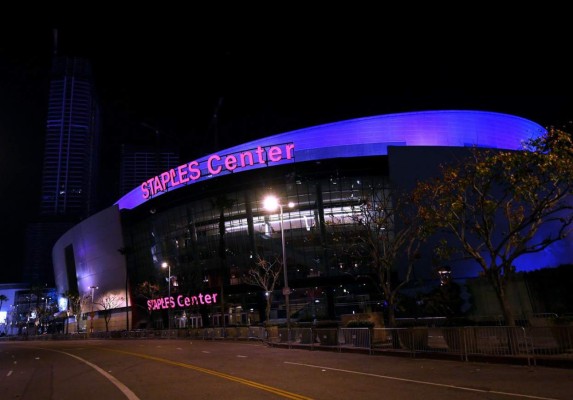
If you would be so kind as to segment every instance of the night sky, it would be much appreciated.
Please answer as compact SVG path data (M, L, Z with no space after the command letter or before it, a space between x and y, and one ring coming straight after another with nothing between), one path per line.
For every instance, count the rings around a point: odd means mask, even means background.
M58 28L58 54L85 57L92 61L97 90L102 103L104 167L104 202L108 205L116 201L120 143L154 143L158 135L161 143L180 145L183 162L249 140L312 125L388 113L438 109L473 109L508 113L527 118L546 126L564 126L573 120L573 75L569 61L571 49L568 28L557 21L564 13L552 9L550 21L546 15L494 15L482 10L479 15L433 18L364 10L357 14L341 12L337 15L298 13L271 17L191 13L172 18L114 20L100 19L92 23L0 28L0 215L3 228L0 235L0 282L18 282L25 250L24 225L36 215L39 207L43 139L48 91L48 72L54 47L53 28Z

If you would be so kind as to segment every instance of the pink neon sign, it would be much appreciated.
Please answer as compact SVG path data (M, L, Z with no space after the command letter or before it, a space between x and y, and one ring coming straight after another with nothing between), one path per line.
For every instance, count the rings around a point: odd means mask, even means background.
M186 296L180 295L175 298L174 296L147 300L148 310L156 310L173 308L182 307L187 307L197 305L213 304L217 302L218 293L207 294L203 295L201 293L195 296Z
M224 170L232 172L234 170L253 166L256 164L260 164L264 165L268 162L278 162L282 160L293 160L294 146L293 142L283 145L275 145L267 148L259 146L256 149L244 151L237 154L230 154L222 157L217 154L210 155L206 162L206 167L209 174L214 175L218 175ZM141 184L142 198L147 199L151 196L164 191L169 187L175 187L186 183L190 181L195 181L201 177L201 171L199 167L199 162L195 160L177 167L153 177Z

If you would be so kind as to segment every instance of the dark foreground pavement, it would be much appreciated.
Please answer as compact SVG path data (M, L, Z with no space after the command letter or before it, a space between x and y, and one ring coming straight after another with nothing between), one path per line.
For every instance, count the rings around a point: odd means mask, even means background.
M340 399L359 398L364 400L385 398L400 399L422 398L426 400L483 399L570 399L573 392L573 369L547 367L412 357L395 354L370 355L356 352L324 351L270 346L260 341L245 341L231 340L215 341L180 339L161 340L153 339L91 340L0 341L0 398L25 400L62 399L171 399L280 399Z

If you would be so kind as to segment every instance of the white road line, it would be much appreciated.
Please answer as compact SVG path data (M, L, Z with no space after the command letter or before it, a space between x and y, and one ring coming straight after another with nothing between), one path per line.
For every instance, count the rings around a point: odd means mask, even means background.
M383 375L374 374L342 369L333 368L302 363L286 362L284 363L289 364L303 366L313 368L320 368L323 370L328 370L368 376L391 380L407 382L435 386L455 389L474 392L489 393L522 398L541 400L558 400L558 399L543 397L513 393L490 390L485 390L445 384L401 378Z
M106 378L113 384L125 395L127 399L132 400L140 400L138 396L134 393L125 385L113 376L108 373L94 364L90 363L90 362L70 353L65 352L56 350L42 348L42 350L47 350L56 352L64 354L74 358L82 362L91 367L101 374Z
M13 371L14 370L10 370L7 374L6 376L8 377L12 375Z

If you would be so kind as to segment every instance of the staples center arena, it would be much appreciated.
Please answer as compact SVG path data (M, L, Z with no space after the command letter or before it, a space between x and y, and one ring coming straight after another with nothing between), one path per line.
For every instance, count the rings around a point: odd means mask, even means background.
M222 150L151 177L111 206L81 222L62 236L52 250L57 292L75 291L84 296L96 287L96 298L107 299L112 316L109 330L258 324L265 321L266 296L272 295L271 321L281 322L286 319L285 293L290 296L290 317L293 321L336 320L342 315L370 311L384 312L384 305L368 277L368 266L347 258L334 232L353 229L355 210L375 192L388 191L391 185L412 189L416 182L437 173L439 165L467 154L468 147L520 150L525 140L542 135L546 130L538 124L520 117L492 112L445 110L393 114L354 119L282 133ZM285 277L281 274L272 293L267 293L259 286L246 283L244 278L259 256L267 260L282 260L284 248L289 292L284 291ZM554 246L543 253L520 259L519 269L524 270L560 265L561 249ZM414 278L431 286L437 281L431 248L424 248ZM451 264L452 279L477 277L479 268L471 263ZM281 204L274 212L263 208L263 199L272 193ZM103 331L103 307L96 305L96 322ZM570 241L559 246L572 246Z

